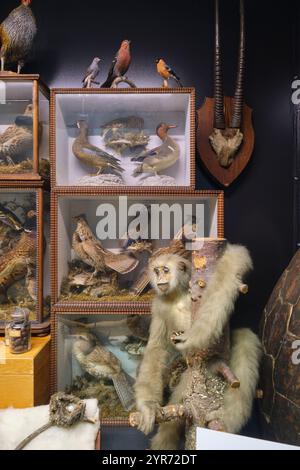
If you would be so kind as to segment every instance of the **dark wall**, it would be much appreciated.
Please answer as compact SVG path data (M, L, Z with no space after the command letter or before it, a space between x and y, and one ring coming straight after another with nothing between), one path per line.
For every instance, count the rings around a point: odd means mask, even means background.
M255 269L250 280L250 293L239 301L237 313L234 318L234 324L249 325L257 329L261 313L275 283L292 256L293 249L292 236L293 212L292 181L292 129L293 117L290 102L290 87L293 76L293 6L296 2L275 2L271 0L246 0L247 56L246 102L254 109L254 124L256 135L255 151L251 162L244 173L225 193L225 235L231 242L245 244L250 250L254 260ZM80 86L82 74L92 58L97 55L103 59L102 77L103 79L121 40L127 38L132 40L133 63L129 75L139 86L160 86L160 78L156 75L154 59L160 56L165 57L180 76L184 85L196 87L197 106L201 105L205 96L212 96L213 23L213 0L187 0L173 7L171 1L113 1L85 0L81 2L54 0L48 2L33 0L32 7L39 23L39 38L34 62L27 67L27 71L39 72L50 87ZM222 33L223 37L226 93L232 95L236 68L239 20L237 0L221 1ZM204 189L217 187L205 173L198 159L197 172L197 188ZM16 2L12 0L1 0L1 19L5 16Z

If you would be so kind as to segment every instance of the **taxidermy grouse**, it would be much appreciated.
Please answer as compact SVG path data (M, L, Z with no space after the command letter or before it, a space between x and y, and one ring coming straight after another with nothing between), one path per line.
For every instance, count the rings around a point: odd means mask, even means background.
M77 334L72 335L75 339L72 350L75 357L84 371L86 372L96 379L108 379L112 380L116 391L124 409L128 411L133 408L135 401L132 387L130 381L131 380L122 369L122 365L118 358L107 349L101 345L97 339L93 334L84 331Z
M8 288L18 281L24 278L28 273L28 267L36 265L36 215L35 211L30 211L27 215L27 219L19 239L13 248L0 257L0 295L3 296L5 302L7 299L7 292Z
M34 16L30 7L31 0L21 0L21 5L13 10L4 21L0 24L0 43L1 71L5 71L5 63L18 63L18 73L20 73L32 49L37 30L36 21Z
M140 156L132 158L132 161L137 162L141 162L135 170L133 174L136 177L142 173L152 173L157 175L157 173L166 169L174 165L179 158L180 151L179 146L168 134L169 129L175 128L178 126L162 123L157 126L156 133L158 137L162 140L162 144L160 146L148 151L142 153Z
M74 141L72 150L75 157L80 161L89 167L94 168L98 170L97 174L101 174L105 170L111 170L111 171L119 174L124 171L119 164L119 160L101 149L89 143L88 138L88 126L86 122L82 120L77 122L77 125L80 131L79 135Z
M16 117L15 123L7 128L0 136L0 160L12 165L25 160L28 158L32 158L33 150L33 105L31 104L26 107L24 114ZM39 128L39 132L41 135L42 128L40 124Z
M120 253L116 254L104 249L99 240L95 236L91 230L84 215L80 215L75 218L77 224L72 241L72 246L77 257L86 264L94 268L93 276L99 273L104 273L109 269L121 274L126 274L134 270L138 266L139 261L128 253Z

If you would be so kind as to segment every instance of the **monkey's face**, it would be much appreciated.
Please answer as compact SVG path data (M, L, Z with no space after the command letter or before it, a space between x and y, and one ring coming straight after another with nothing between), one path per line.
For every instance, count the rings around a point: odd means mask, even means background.
M165 265L161 265L163 266L155 266L153 270L156 282L157 289L164 294L166 294L170 289L170 283L172 279L170 266Z
M166 296L175 291L187 291L189 287L189 283L191 274L191 267L189 261L186 260L177 255L161 255L150 262L149 269L149 274L152 286L156 291L158 295Z

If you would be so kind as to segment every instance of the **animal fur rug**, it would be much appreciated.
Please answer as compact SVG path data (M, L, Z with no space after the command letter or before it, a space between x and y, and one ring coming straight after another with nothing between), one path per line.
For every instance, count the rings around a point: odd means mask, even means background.
M94 450L96 438L100 427L99 418L99 411L96 399L86 400L86 416L97 420L96 424L84 423L80 423L68 429L57 427L52 427L37 437L27 445L25 450ZM13 450L25 438L40 427L47 423L49 414L49 405L31 408L21 409L8 408L4 410L0 410L0 450Z

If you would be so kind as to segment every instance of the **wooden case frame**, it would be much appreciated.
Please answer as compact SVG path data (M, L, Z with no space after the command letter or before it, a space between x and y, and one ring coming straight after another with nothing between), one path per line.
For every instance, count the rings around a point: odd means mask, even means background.
M33 161L33 168L31 172L10 174L0 174L0 185L2 181L37 181L42 179L39 169L39 91L43 94L48 101L50 101L50 91L38 74L16 74L7 72L5 73L0 73L0 81L14 82L32 82L32 93L33 115L33 153L32 157Z
M132 310L146 313L150 313L150 302L145 301L125 302L68 302L59 300L58 277L57 275L58 271L58 202L59 197L70 196L92 197L107 196L117 197L122 195L126 196L149 197L167 197L172 198L189 197L192 199L213 197L217 199L217 238L224 238L224 195L223 191L213 190L215 191L183 191L165 190L163 194L157 191L151 191L143 192L131 189L125 189L117 191L113 188L102 189L100 193L98 191L84 190L80 188L75 191L66 190L52 191L51 196L51 293L52 313L75 312L83 312L99 313L104 312L108 313L113 312L132 312Z
M8 182L0 184L0 193L10 192L21 193L36 193L37 224L37 232L36 236L37 244L37 257L36 282L37 290L36 313L36 320L32 321L31 325L33 333L41 335L45 335L49 333L50 322L44 319L43 300L44 261L43 250L44 223L43 216L44 194L43 183L35 181L31 182L29 187L28 183L20 181L17 185L12 182ZM4 333L4 323L0 321L0 333Z
M110 89L92 88L88 89L76 88L59 88L51 89L50 98L50 154L51 176L51 187L63 191L76 191L79 186L67 186L57 185L56 162L57 155L56 152L56 96L59 95L83 94L87 95L114 94L128 95L145 94L190 94L191 103L190 106L190 184L185 186L174 186L171 188L175 191L190 190L195 189L196 173L196 121L195 98L195 89L190 86L185 88L128 88ZM136 191L137 189L144 192L151 190L164 192L165 188L168 192L168 188L160 187L149 187L145 186L141 188L137 186L125 186L121 189ZM110 186L90 187L86 187L82 186L79 188L93 193L96 190L101 191L106 190ZM118 187L113 188L118 191Z

